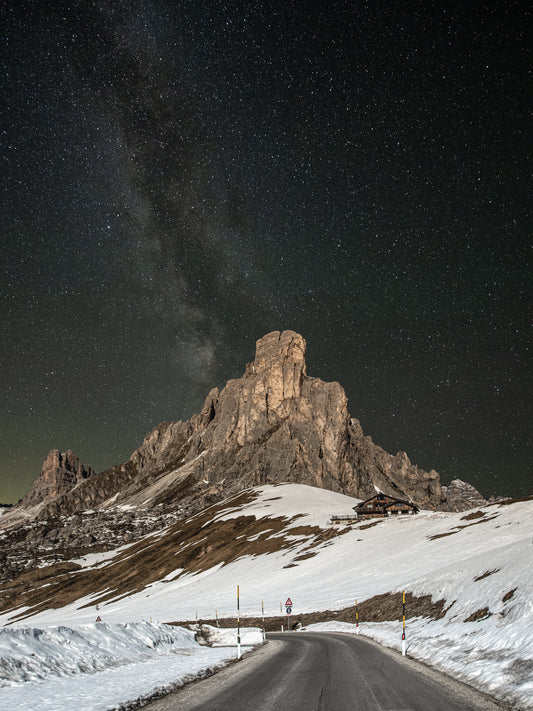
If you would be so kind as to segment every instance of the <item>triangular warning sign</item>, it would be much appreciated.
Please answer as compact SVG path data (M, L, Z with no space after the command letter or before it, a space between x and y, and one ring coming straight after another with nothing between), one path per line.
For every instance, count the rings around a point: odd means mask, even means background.
M102 621L100 616L98 615L96 619L96 622L100 622Z
M285 606L292 606L293 604L290 598L288 598L285 604Z

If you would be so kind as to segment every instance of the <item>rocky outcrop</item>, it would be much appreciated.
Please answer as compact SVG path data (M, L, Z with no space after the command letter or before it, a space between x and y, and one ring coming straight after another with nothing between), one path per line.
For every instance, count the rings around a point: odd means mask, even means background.
M348 415L346 395L340 385L308 377L305 368L305 340L293 331L271 333L258 341L255 360L248 365L243 378L229 381L221 392L214 390L209 394L191 439L191 455L199 458L196 468L204 481L214 484L238 482L241 487L287 481L340 490L341 461L338 454L345 450Z
M484 506L488 503L474 486L459 479L451 480L450 485L442 487L446 503L447 510L454 511L462 511L470 509L474 507Z
M48 457L39 478L23 501L22 506L47 499L47 515L71 514L89 508L125 503L147 507L174 506L189 514L245 488L268 483L289 482L307 484L340 492L364 499L373 495L377 489L387 494L410 500L422 508L454 510L480 505L470 490L453 485L442 488L438 472L426 472L410 462L406 453L388 454L365 435L358 420L350 418L346 394L339 383L322 381L307 375L305 362L306 342L302 336L292 331L275 331L257 341L254 361L248 364L242 377L228 381L220 393L216 387L208 394L201 412L185 422L164 422L153 429L125 464L89 478L83 467L71 452L61 455L54 449Z
M96 473L91 467L86 467L73 453L70 449L62 453L57 449L51 449L44 461L38 478L32 485L20 504L24 507L29 507L49 502L69 493L82 482L88 479Z
M178 442L181 448L186 435L187 441L181 465L190 464L197 480L213 491L221 489L225 492L266 483L291 482L318 486L362 498L372 496L377 487L385 493L411 499L420 506L440 509L444 503L439 475L434 471L428 473L411 464L406 454L389 455L364 435L359 422L350 418L346 394L340 384L307 376L305 361L306 342L301 335L291 331L270 333L257 342L255 360L248 365L242 378L229 381L220 393L215 389L210 392L200 415L191 419L185 429L180 422L171 436L168 428L157 438L163 447L154 449L153 435L131 459L145 463L151 458L150 466L160 466L168 456L170 442Z

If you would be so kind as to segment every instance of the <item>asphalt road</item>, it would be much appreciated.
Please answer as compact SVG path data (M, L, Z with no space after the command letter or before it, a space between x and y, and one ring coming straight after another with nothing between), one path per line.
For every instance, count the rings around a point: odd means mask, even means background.
M491 711L504 708L486 696L437 672L361 637L336 633L287 632L268 635L269 644L206 680L194 683L175 693L158 700L147 707L150 711L444 711Z

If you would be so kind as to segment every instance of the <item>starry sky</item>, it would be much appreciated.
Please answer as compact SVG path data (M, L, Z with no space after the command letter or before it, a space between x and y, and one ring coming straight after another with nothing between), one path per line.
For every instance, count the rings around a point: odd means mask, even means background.
M425 2L162 0L20 0L3 5L2 94L6 119L2 123L2 297L0 501L12 502L24 495L50 448L71 449L98 472L125 460L159 421L185 419L199 411L210 388L240 375L254 355L255 340L271 330L295 329L307 339L307 374L343 384L352 414L378 445L393 453L403 449L421 468L438 470L444 484L457 477L469 481L486 494L532 494L529 416L529 188L531 133L527 114L532 66L525 32L532 18L519 2L449 3Z

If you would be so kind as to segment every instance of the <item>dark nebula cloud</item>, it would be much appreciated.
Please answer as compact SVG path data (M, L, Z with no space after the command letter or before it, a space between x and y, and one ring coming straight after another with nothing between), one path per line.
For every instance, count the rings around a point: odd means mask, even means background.
M6 107L2 170L3 343L1 424L0 501L14 500L25 493L49 448L72 448L84 462L100 470L125 460L150 428L162 420L184 419L199 410L209 389L239 375L253 355L255 340L270 330L292 328L308 339L308 374L341 382L348 394L351 414L361 419L364 430L389 452L404 449L419 466L438 469L445 483L456 476L472 482L485 493L531 494L529 441L528 190L530 147L526 100L530 65L525 31L531 16L514 2L452 7L422 3L153 1L53 2L22 0L4 9L3 93Z

